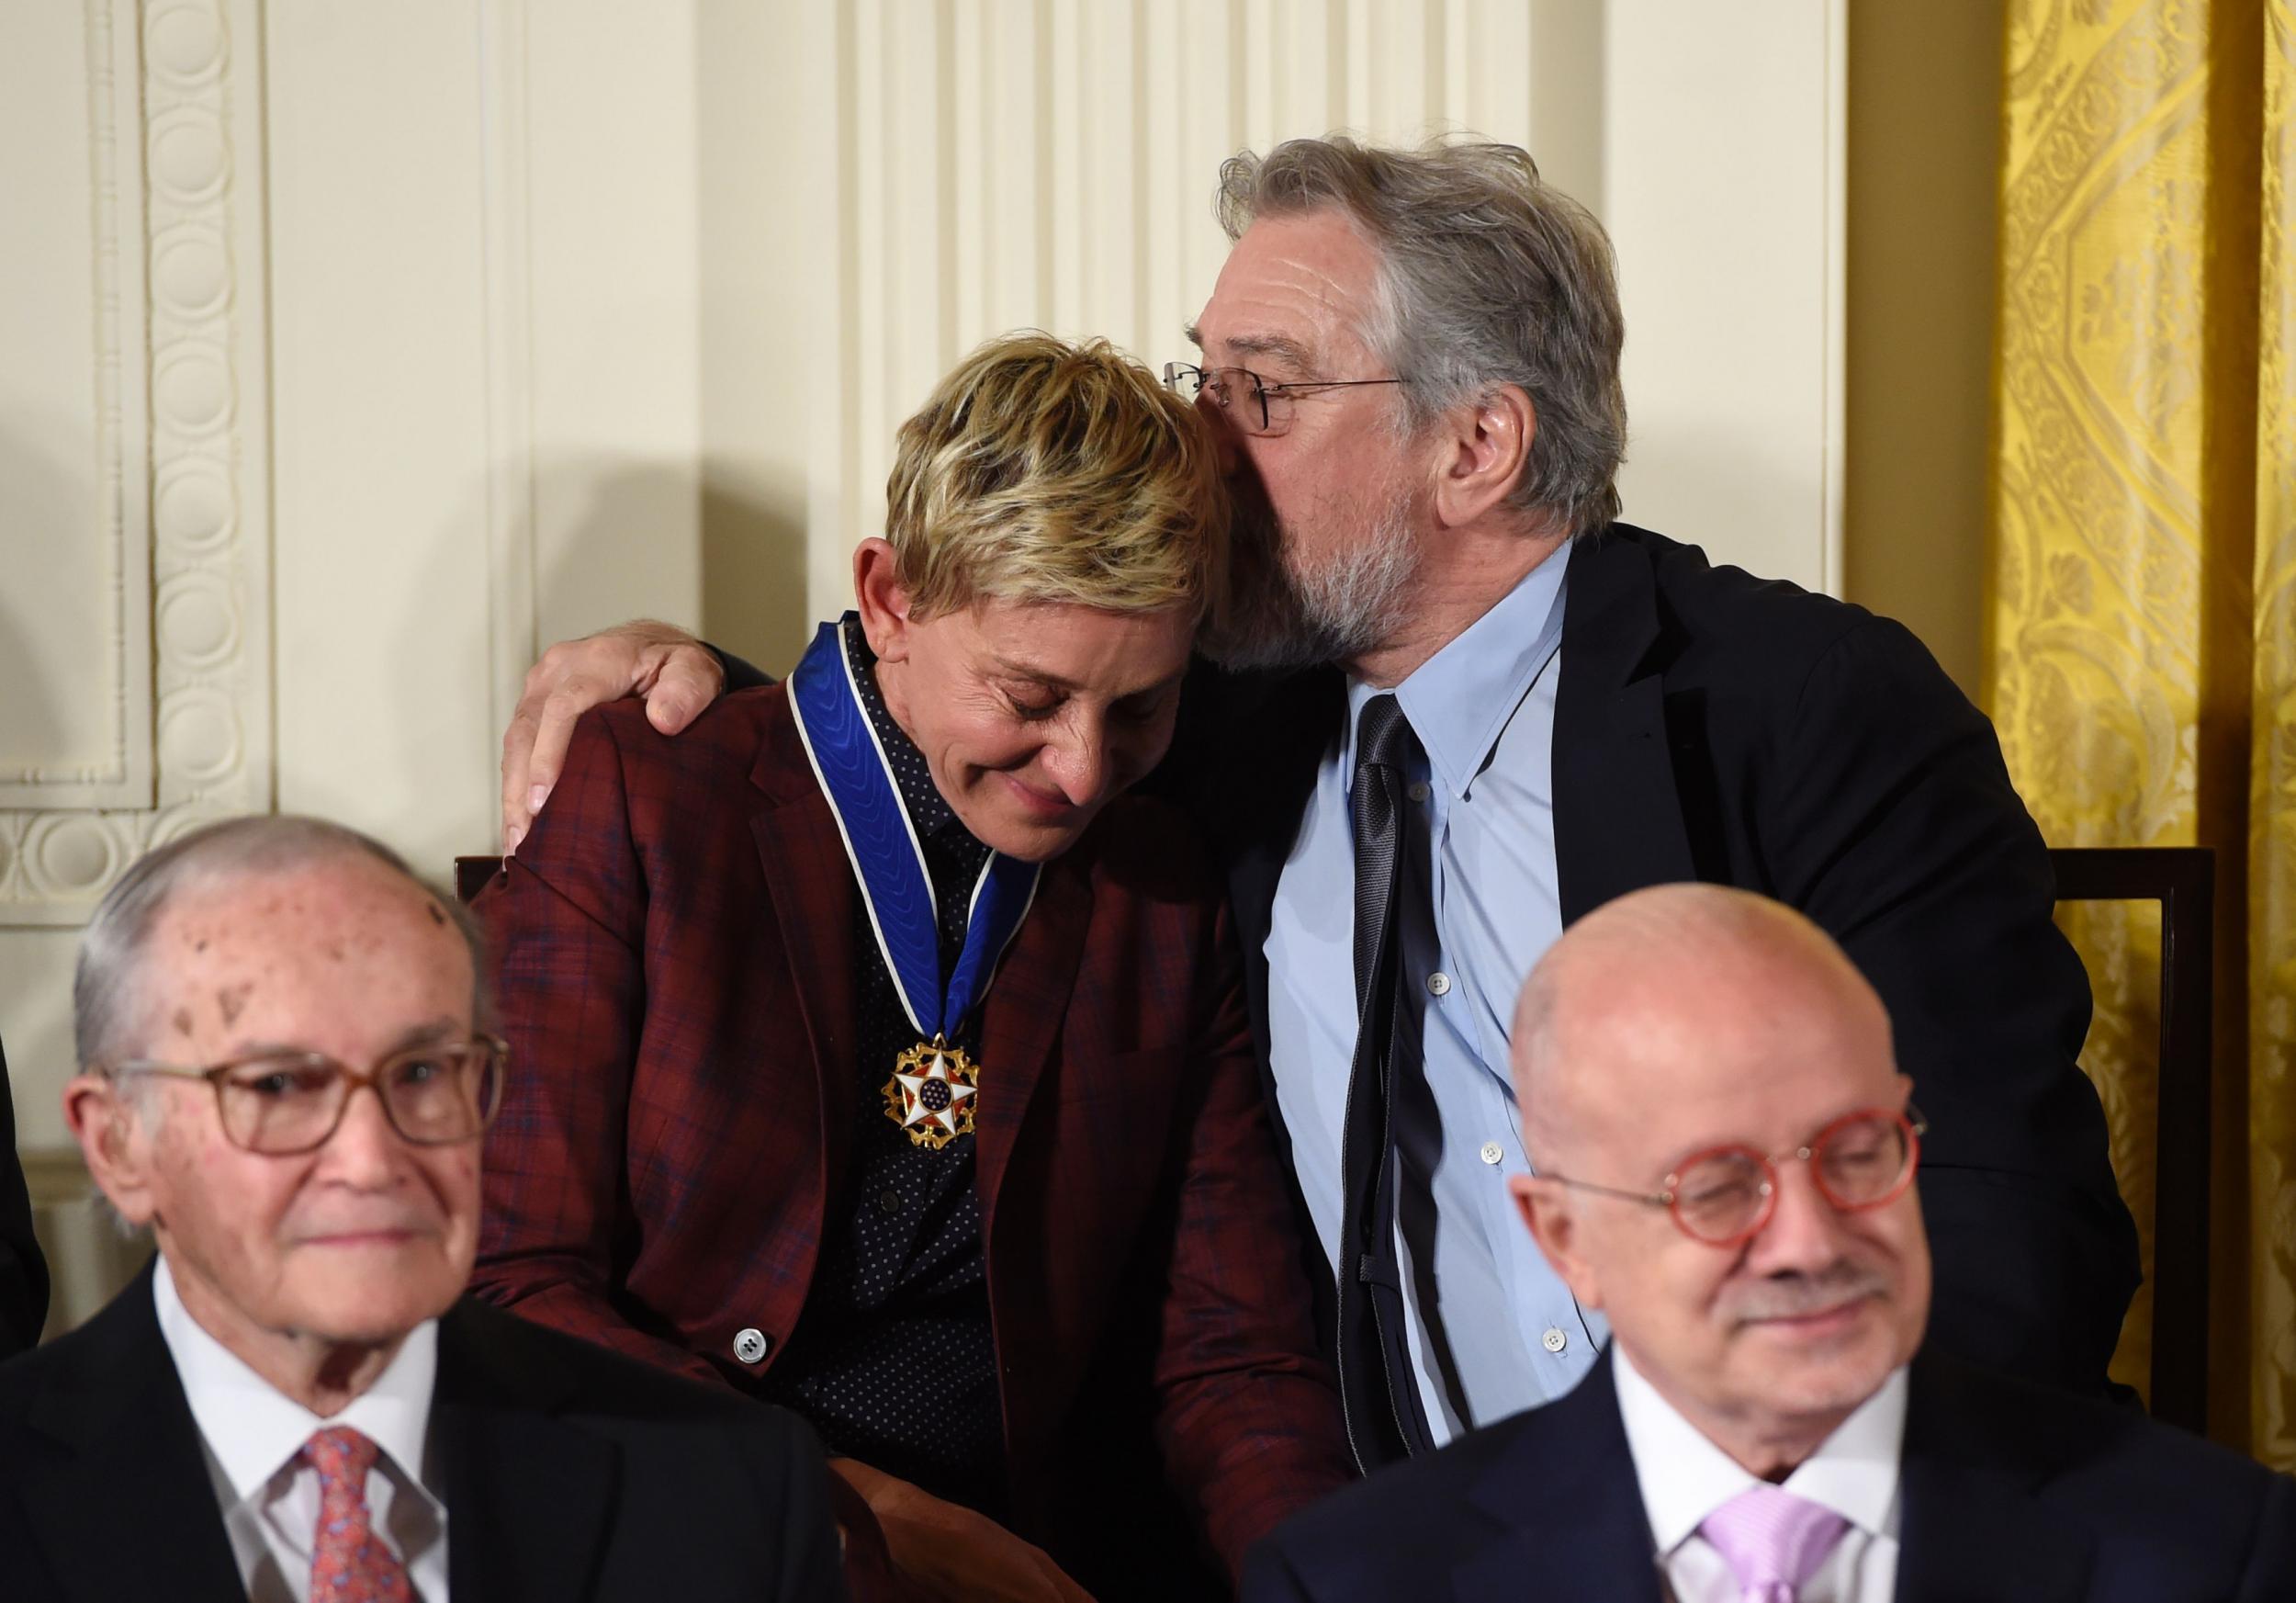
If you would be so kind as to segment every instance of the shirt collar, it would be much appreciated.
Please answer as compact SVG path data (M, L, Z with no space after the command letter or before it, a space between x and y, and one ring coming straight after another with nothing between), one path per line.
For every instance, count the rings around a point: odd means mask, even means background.
M958 848L979 845L930 778L929 768L921 751L890 713L874 674L876 660L853 612L848 612L840 621L849 663L864 711L890 765L903 806L920 838L944 837Z
M1716 1508L1757 1484L1757 1479L1680 1415L1638 1371L1616 1342L1613 1342L1613 1368L1621 1415L1656 1548L1660 1555L1671 1554ZM1828 1507L1863 1531L1895 1538L1908 1373L1901 1365L1784 1482L1782 1489Z
M277 1391L197 1322L181 1300L163 1257L155 1265L153 1290L158 1321L199 1431L236 1498L244 1503L258 1494L318 1429L347 1424L376 1442L397 1468L401 1480L437 1503L424 1478L425 1454L437 1363L437 1321L429 1319L412 1329L373 1385L334 1417L322 1418Z
M1394 689L1401 707L1427 754L1432 773L1455 799L1464 797L1492 748L1555 650L1560 638L1564 581L1573 541L1565 540L1488 611L1417 669ZM1344 772L1353 772L1355 728L1364 704L1379 691L1351 677L1347 731L1343 740Z

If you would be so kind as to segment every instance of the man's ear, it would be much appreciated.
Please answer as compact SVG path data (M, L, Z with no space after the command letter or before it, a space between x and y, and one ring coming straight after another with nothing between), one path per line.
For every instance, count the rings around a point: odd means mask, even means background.
M1471 524L1500 504L1520 485L1536 431L1536 414L1527 393L1518 386L1502 385L1474 401L1457 406L1437 423L1439 453L1435 507L1444 526L1458 527Z
M896 552L887 540L873 536L861 542L854 554L854 591L861 626L873 656L882 661L902 661L907 655L907 634L911 606L910 594L899 580Z
M1559 1182L1536 1175L1520 1174L1509 1178L1508 1186L1525 1225L1552 1269L1583 1306L1599 1309L1603 1304L1599 1281L1589 1260L1580 1252L1580 1219L1574 1209L1574 1201Z
M132 1105L115 1080L104 1076L82 1073L68 1082L63 1096L66 1123L79 1143L89 1174L123 1218L138 1227L150 1224L158 1208L152 1184L151 1142L146 1112Z

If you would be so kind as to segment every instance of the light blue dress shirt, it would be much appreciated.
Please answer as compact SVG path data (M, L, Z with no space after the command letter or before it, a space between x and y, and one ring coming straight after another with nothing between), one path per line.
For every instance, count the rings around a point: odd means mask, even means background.
M1419 876L1404 901L1432 914L1406 921L1400 953L1418 1029L1398 1028L1420 1059L1397 1063L1398 1227L1412 1360L1436 1441L1561 1396L1585 1374L1608 1330L1598 1314L1583 1313L1536 1249L1507 1189L1508 1177L1527 1171L1507 1054L1513 1007L1525 976L1561 930L1553 827L1551 750L1569 548L1567 542L1395 690L1427 758L1409 777L1403 873ZM1336 1260L1345 1111L1356 1029L1352 954L1354 852L1349 806L1357 718L1375 688L1351 682L1346 728L1335 731L1276 892L1267 943L1271 1064L1299 1182L1327 1257Z

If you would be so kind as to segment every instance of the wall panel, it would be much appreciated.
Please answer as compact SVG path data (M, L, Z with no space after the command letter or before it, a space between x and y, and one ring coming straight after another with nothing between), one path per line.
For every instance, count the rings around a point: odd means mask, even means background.
M33 1094L17 1096L23 1140L53 1142L62 1131L51 1091L70 1060L69 992L77 926L122 869L145 849L208 818L267 806L272 789L269 457L259 17L254 0L90 0L83 6L8 7L0 31L0 117L31 117L30 136L0 139L0 175L14 206L58 226L13 229L0 250L0 322L12 353L0 386L0 669L9 683L0 722L0 1013L12 1065L31 1065Z
M1395 141L1458 126L1523 144L1614 229L1630 322L1628 510L1760 571L1834 584L1840 0L1771 0L1703 9L1649 0L670 0L635 11L612 0L398 0L386 6L208 0L0 3L0 179L17 225L0 246L0 1010L24 1139L49 1194L73 1175L54 1095L70 1070L69 974L78 923L136 852L203 818L276 807L321 811L378 832L431 874L493 841L498 737L535 650L555 637L650 612L785 671L817 620L847 604L851 546L879 526L895 430L960 353L1015 326L1108 336L1154 365L1176 356L1226 255L1210 200L1222 158L1335 128Z
M816 160L845 179L825 196L850 257L817 252L781 290L793 307L836 303L848 336L834 343L837 442L792 465L818 479L808 525L808 615L828 615L846 604L850 545L879 525L895 430L955 356L993 333L1021 325L1107 336L1154 364L1185 353L1178 334L1207 296L1226 250L1210 205L1220 161L1237 149L1341 128L1387 141L1463 128L1524 145L1613 227L1624 263L1635 444L1625 482L1629 510L1753 568L1819 587L1838 588L1839 492L1828 463L1839 432L1840 1L1768 4L1692 17L1654 0L865 0L845 8L803 0L831 13L835 59L781 83L821 104Z

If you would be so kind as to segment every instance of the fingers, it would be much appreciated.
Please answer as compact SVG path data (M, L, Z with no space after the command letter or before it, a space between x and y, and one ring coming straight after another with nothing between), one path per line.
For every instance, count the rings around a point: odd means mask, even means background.
M606 701L635 694L647 696L649 719L667 734L681 731L723 691L724 671L716 657L681 629L642 619L577 640L552 645L529 672L503 741L501 800L504 851L513 852L559 777L575 723L583 712Z
M647 716L654 727L664 734L676 735L724 692L725 669L715 655L694 642L685 641L656 649L651 684L645 689Z
M531 697L521 700L503 738L501 799L502 848L505 855L514 852L530 822L534 809L529 804L529 763L538 717L538 704Z
M532 746L527 763L523 798L529 820L539 812L560 774L575 725L583 712L625 692L603 693L592 681L578 678L568 681L545 697L535 721Z
M559 774L575 720L591 706L632 692L639 676L639 660L647 642L624 629L552 645L529 671L503 741L501 800L504 852L514 852Z

